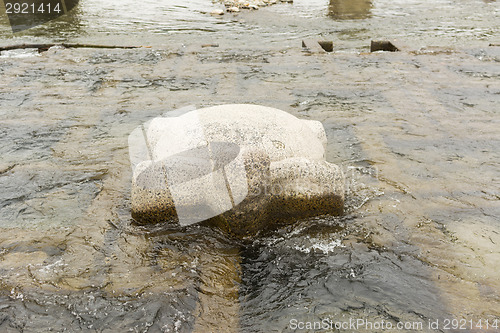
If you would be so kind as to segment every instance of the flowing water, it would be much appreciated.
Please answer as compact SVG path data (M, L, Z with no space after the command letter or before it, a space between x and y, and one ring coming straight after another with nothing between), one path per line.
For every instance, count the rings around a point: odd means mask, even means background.
M296 0L294 4L280 4L254 11L215 17L206 13L223 6L205 0L144 2L82 0L73 12L50 23L12 35L4 14L0 15L0 45L35 42L69 42L118 45L146 45L152 48L131 49L53 49L39 54L33 50L1 52L0 59L0 332L291 332L336 331L499 332L500 328L485 327L500 319L500 79L500 48L488 44L500 42L500 3L492 1L355 0ZM298 222L252 241L235 241L214 230L199 225L180 230L163 226L138 226L131 220L129 206L131 174L126 137L139 125L167 111L188 105L209 106L226 103L251 103L281 108L300 118L322 121L329 139L327 159L342 166L346 176L346 214L341 217L319 217ZM368 52L370 39L395 38L404 39L413 52ZM304 37L334 40L334 53L310 54L300 47ZM358 328L338 326L351 320L365 320Z

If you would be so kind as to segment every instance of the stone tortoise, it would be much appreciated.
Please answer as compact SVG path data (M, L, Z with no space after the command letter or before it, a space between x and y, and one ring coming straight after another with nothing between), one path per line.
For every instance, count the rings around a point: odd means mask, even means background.
M299 119L281 110L263 106L244 104L234 104L211 107L189 111L174 117L157 117L133 131L129 138L130 156L133 168L131 195L131 216L139 223L168 222L184 226L199 222L217 226L232 235L243 238L250 237L297 219L327 214L338 215L343 214L344 194L344 179L340 167L325 160L326 133L320 121Z

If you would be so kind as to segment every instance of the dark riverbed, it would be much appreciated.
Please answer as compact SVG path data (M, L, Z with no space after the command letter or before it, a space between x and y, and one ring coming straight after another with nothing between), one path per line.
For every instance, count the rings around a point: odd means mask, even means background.
M184 4L143 2L138 16L135 2L104 5L88 0L67 17L12 36L1 15L1 45L30 42L69 42L153 46L140 49L53 49L46 52L3 52L0 56L0 185L0 332L217 332L291 332L294 322L367 320L373 323L388 322L395 327L378 331L397 332L397 322L416 325L402 331L445 332L444 320L500 321L500 169L499 160L500 48L488 45L499 41L499 2L443 1L355 2L354 8L343 2L300 1L272 6L258 11L217 17L204 13L221 6L199 0ZM300 118L321 120L328 134L328 160L341 165L346 175L346 215L340 218L320 217L297 223L250 243L238 243L202 226L184 230L136 226L130 219L129 198L131 175L126 138L136 126L167 111L189 105L208 106L226 103L252 103L280 108ZM370 39L402 37L414 52L367 53ZM334 40L335 52L328 54L309 54L300 48L303 37ZM466 325L466 331L487 331ZM428 327L439 318L439 329Z

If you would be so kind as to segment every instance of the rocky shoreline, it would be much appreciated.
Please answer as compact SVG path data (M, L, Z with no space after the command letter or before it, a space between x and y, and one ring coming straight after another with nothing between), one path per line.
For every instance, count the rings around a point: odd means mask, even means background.
M242 9L257 10L261 7L263 7L279 3L293 3L293 0L221 0L225 7L227 12L238 12ZM216 15L223 15L225 10L219 9L220 10L215 10L210 13Z

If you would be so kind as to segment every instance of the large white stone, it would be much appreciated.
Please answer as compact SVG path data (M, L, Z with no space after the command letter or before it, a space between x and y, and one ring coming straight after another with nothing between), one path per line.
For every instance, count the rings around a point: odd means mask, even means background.
M132 193L132 215L138 222L157 222L162 221L186 225L209 220L237 235L252 235L285 219L321 214L338 214L342 212L344 195L342 174L339 167L325 161L326 134L322 125L319 121L299 119L281 110L262 106L241 104L243 105L226 105L194 110L172 117L158 117L136 129L129 137L130 156L133 168Z

